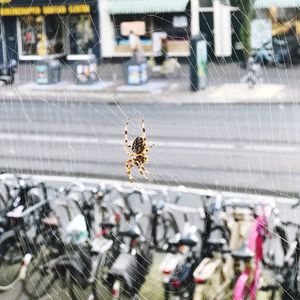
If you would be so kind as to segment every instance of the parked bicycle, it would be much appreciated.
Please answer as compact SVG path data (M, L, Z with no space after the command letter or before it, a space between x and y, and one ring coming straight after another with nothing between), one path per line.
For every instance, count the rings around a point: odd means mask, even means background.
M226 235L222 226L218 224L214 223L215 212L220 208L221 198L217 197L212 199L203 195L196 195L200 198L201 202L209 200L206 208L202 206L198 208L189 208L176 205L183 196L183 191L179 189L173 205L168 205L168 209L183 213L184 219L184 229L181 237L180 233L177 241L169 242L169 252L172 252L166 256L162 263L161 268L163 274L164 294L164 299L192 299L193 293L194 293L195 283L193 279L193 272L201 260L210 253L211 249L208 246L208 239L210 234L218 232L221 237ZM200 220L205 223L203 231L192 226L190 224L188 220L188 214L194 214L196 213Z
M95 292L96 279L98 270L104 259L101 255L101 251L106 251L111 247L112 243L111 239L99 239L105 235L103 230L109 228L105 224L99 232L95 232L95 220L97 220L97 205L101 203L103 197L111 191L109 190L102 191L97 189L89 189L81 184L77 183L62 189L55 202L55 213L51 218L47 218L42 221L50 226L51 230L55 231L57 239L56 248L45 248L38 261L30 267L27 275L23 283L23 287L26 294L32 298L38 299L45 295L52 287L68 288L70 295L73 299L81 299L84 294L91 295Z
M268 221L272 214L275 208L275 203L263 203L263 202L255 207L261 208L261 211L257 213L250 230L249 235L242 248L232 252L232 257L237 261L243 262L240 272L233 289L233 300L243 300L247 299L256 300L257 292L259 290L262 277L263 249L263 243L268 231Z
M46 188L44 183L33 184L31 181L18 177L16 186L8 190L10 199L11 205L5 215L2 214L2 228L3 232L0 237L0 290L5 291L13 288L20 280L24 278L27 269L32 256L36 255L39 250L42 243L47 236L45 228L41 224L40 220L49 214L50 208Z
M250 204L238 203L230 199L223 203L222 207L223 213L222 217L225 229L228 233L229 239L227 242L222 236L217 238L211 237L208 239L207 244L210 249L210 255L203 259L193 274L196 287L193 299L196 300L220 300L232 297L232 290L235 274L236 266L230 254L232 250L236 250L241 247L247 235L249 229L253 221L253 208Z
M273 230L265 242L264 257L264 262L267 269L271 270L273 279L273 282L264 287L263 291L271 291L270 299L273 300L279 299L286 300L296 299L300 298L300 225L294 222L277 220ZM294 229L295 233L294 239L289 240L287 232L288 227L290 229ZM300 205L300 201L298 199L297 203L292 205L292 209L294 209Z

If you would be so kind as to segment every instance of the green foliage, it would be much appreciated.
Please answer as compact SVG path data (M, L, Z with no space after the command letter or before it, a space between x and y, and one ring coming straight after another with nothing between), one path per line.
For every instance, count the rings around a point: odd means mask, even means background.
M241 25L239 35L245 51L246 55L250 53L250 47L251 21L254 15L254 11L253 6L254 0L230 0L230 4L233 6L238 6L241 12Z

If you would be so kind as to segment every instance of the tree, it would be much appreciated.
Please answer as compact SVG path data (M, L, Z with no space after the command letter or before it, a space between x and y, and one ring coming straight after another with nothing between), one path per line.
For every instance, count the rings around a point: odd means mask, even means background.
M255 0L230 0L230 4L233 6L239 7L239 8L241 12L241 25L239 35L244 48L245 54L247 56L249 56L251 49L250 43L251 31L251 21L254 16L254 4Z

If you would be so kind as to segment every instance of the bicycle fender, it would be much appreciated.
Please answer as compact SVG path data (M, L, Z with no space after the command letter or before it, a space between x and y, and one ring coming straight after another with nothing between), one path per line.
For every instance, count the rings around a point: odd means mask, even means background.
M219 259L216 259L214 260L210 258L205 258L199 265L196 269L193 274L194 278L200 278L204 280L208 280L216 270L221 264L223 262Z
M244 300L245 290L247 288L246 284L249 277L249 272L243 272L238 278L235 284L233 296L233 300Z
M24 256L23 260L23 264L20 271L19 276L21 280L24 280L26 277L27 272L28 268L29 265L32 259L32 255L29 253L28 253Z

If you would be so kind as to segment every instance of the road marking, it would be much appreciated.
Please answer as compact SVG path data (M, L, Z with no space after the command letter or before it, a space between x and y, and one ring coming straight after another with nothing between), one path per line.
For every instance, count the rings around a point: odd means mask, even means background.
M225 150L242 150L246 151L265 152L283 153L285 152L290 153L299 152L300 148L287 145L268 145L254 144L246 145L240 144L212 143L183 142L161 141L153 141L154 145L159 147L174 148L179 148L202 149ZM110 139L105 141L105 143L115 145L120 145L124 142L114 139Z
M181 149L200 149L223 150L229 150L252 151L257 152L280 153L293 153L300 152L299 148L295 146L286 145L282 144L273 145L271 144L267 145L259 144L241 144L219 143L212 143L190 142L168 141L152 141L156 147L166 148ZM89 144L119 145L123 145L123 141L120 139L102 139L94 137L78 136L66 136L31 134L5 133L0 133L0 140L34 141L39 142L65 143L70 144L74 143Z
M48 135L26 134L18 134L4 133L0 133L0 140L10 140L29 141L50 142L72 143L80 143L93 144L97 144L99 143L99 139L95 138L89 138L82 136L60 136Z

